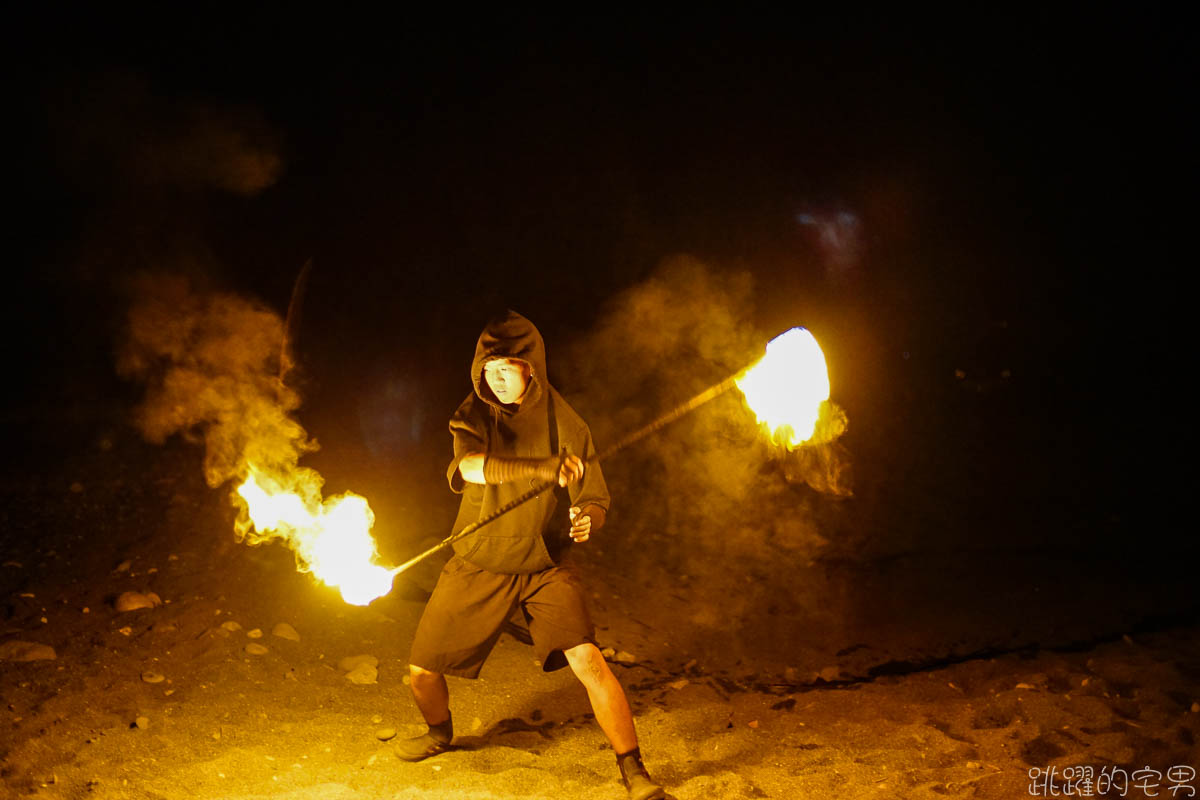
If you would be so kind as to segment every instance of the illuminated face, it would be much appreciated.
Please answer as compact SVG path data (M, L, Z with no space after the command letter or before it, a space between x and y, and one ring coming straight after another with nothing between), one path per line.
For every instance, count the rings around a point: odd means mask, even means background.
M500 402L506 404L520 403L528 387L530 372L528 365L524 361L502 358L486 362L484 366L484 376L487 384Z

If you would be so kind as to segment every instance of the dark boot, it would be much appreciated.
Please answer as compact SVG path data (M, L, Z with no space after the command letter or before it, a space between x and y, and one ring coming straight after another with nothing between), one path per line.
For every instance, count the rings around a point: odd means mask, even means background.
M621 772L623 782L627 789L630 800L663 800L665 796L664 790L651 779L642 761L639 748L628 753L617 756L618 765Z
M401 740L396 747L396 754L400 759L415 762L436 755L449 749L453 738L452 721L448 717L445 722L438 725L430 726L428 732L419 736Z

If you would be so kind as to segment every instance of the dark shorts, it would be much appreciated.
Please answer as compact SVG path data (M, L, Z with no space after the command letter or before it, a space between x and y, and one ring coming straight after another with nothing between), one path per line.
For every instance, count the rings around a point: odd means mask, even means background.
M567 563L530 575L497 574L478 568L455 554L444 567L418 625L411 650L410 663L426 670L474 679L500 636L502 626L519 606L528 626L536 653L547 672L567 665L561 652L586 642L595 643L594 631L586 606L583 587L576 569Z

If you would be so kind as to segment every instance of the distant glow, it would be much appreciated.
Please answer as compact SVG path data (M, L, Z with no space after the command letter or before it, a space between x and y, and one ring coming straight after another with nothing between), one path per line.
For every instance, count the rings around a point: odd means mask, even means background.
M795 448L813 437L822 404L830 397L830 386L824 353L808 329L797 327L773 339L767 346L766 354L762 359L735 380L746 402L773 441L784 446Z

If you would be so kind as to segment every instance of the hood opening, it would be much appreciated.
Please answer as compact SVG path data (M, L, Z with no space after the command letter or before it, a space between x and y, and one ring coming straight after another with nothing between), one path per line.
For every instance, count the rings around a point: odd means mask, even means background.
M478 340L471 368L471 378L476 395L495 409L507 414L512 415L537 404L545 390L544 385L546 370L545 347L541 334L532 322L517 312L509 310L488 322ZM483 369L486 362L501 358L523 361L529 368L529 386L520 405L501 403L486 382Z

